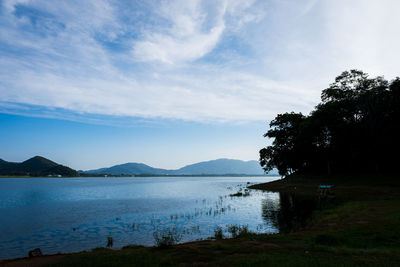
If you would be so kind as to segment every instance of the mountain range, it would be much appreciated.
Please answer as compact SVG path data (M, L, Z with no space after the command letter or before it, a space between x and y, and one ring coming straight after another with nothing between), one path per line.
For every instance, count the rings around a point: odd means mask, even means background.
M10 162L0 159L0 175L25 176L70 176L78 176L78 173L74 170L70 168L56 163L43 157L36 156L20 163Z
M175 170L171 170L152 167L142 163L128 163L117 165L111 167L85 171L76 171L68 167L59 164L40 156L36 156L20 163L14 162L10 162L0 159L0 175L7 176L67 176L72 177L81 175L85 176L98 175L149 175L263 175L264 171L260 166L258 161L245 161L230 159L220 159L201 162L185 166ZM270 173L270 175L277 175L276 170Z
M230 159L218 159L216 160L206 161L185 166L179 169L173 170L154 168L142 163L127 163L113 166L108 168L104 168L86 171L79 171L86 174L96 174L119 175L146 175L150 174L155 175L263 175L264 171L260 166L258 161L245 161ZM269 174L278 174L273 172Z

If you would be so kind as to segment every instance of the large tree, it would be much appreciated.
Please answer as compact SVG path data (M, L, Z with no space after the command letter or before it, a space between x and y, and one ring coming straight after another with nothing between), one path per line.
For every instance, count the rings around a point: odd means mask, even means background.
M334 83L322 91L321 102L307 117L299 113L289 113L279 114L270 124L270 129L264 136L273 139L272 145L260 150L260 163L267 172L277 167L281 175L287 175L294 172L317 173L366 172L382 172L393 171L395 165L391 153L398 152L399 146L399 133L400 79L398 78L389 83L383 77L369 78L367 74L358 70L353 70L344 72L336 78Z
M295 113L291 113L279 114L270 124L270 130L263 137L274 138L273 145L260 150L260 161L265 170L269 171L276 167L281 175L286 175L296 171L299 169L299 160L301 149L299 145L301 133L301 125L305 118L301 113Z

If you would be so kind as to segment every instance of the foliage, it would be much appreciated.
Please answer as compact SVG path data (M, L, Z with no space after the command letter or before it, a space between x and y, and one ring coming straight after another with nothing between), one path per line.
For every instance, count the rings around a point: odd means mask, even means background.
M358 70L344 71L328 88L322 91L321 101L308 117L300 113L290 113L278 114L270 124L270 130L263 136L274 139L272 145L260 150L260 163L266 172L270 171L276 167L281 175L289 175L293 173L311 173L326 174L352 172L362 173L373 172L386 173L395 171L396 161L395 154L400 150L400 123L400 77L388 83L383 77L369 78L368 75Z

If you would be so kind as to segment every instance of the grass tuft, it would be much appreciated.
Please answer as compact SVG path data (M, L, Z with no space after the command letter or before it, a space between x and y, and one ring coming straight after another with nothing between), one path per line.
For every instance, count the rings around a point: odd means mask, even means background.
M154 238L157 246L163 248L172 246L176 244L182 239L182 235L178 232L176 227L172 227L174 228L168 228L160 232L154 232L153 235Z

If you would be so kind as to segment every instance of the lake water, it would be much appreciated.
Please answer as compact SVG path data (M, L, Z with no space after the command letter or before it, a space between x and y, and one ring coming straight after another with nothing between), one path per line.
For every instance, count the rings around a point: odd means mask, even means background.
M131 244L151 246L155 244L154 232L160 233L173 229L181 238L180 243L213 237L216 227L222 227L225 235L229 236L227 229L229 225L247 225L250 231L262 233L275 233L279 231L276 213L280 207L280 194L250 190L248 196L230 196L240 191L245 193L245 187L251 184L266 182L278 179L280 177L147 177L135 178L0 178L0 259L6 259L27 256L29 250L40 248L44 254L64 253L86 250L107 245L107 237L113 237L113 248L119 248Z

